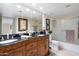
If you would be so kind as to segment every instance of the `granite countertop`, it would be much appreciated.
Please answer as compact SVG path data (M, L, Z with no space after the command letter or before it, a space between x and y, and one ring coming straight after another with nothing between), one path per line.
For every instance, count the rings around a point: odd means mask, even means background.
M5 46L18 43L19 42L21 42L25 40L28 40L28 38L26 39L18 39L15 41L7 43L1 44L0 45L1 46ZM11 40L11 39L10 38L10 40ZM13 40L13 39L12 38L12 40Z
M28 37L28 38L16 39L18 40L8 43L0 44L0 46L5 46L18 43L26 40L29 40L29 38L36 38L34 37ZM35 37L39 37L41 36L37 36ZM10 39L10 40L14 40L12 39ZM43 34L43 36L44 36L44 35ZM8 39L8 40L9 40L9 39Z
M1 44L0 45L0 46L4 46L8 45L15 44L19 42L21 42L27 40L29 39L27 38L32 38L34 37L30 37L26 38L16 39L15 41L7 43ZM13 39L6 39L8 40L4 40L2 41L6 41L9 40L7 41L11 40L15 40Z

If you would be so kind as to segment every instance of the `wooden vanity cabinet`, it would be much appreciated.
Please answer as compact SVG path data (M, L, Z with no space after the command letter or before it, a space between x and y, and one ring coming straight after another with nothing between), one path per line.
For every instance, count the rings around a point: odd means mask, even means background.
M25 54L25 50L24 52L25 47L22 47L18 48L14 50L8 52L8 56L24 56Z
M37 55L38 51L37 50L38 45L37 47L37 41L33 41L35 42L31 42L27 45L26 45L25 49L26 47L26 55L29 56L33 56Z
M49 47L48 46L48 42L45 42L49 40L47 39L45 40L38 41L38 53L39 51L38 55L40 56L41 54L41 56L48 55Z
M3 57L4 55L9 56L43 56L48 55L49 51L49 37L47 36L41 36L39 37L29 38L29 40L24 40L26 41L19 42L15 44L7 46L0 48L0 53L3 53ZM5 55L5 53L6 53L6 54Z

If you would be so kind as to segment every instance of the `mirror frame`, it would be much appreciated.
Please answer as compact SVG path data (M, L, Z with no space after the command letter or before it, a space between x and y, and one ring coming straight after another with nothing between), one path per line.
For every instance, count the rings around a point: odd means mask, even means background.
M26 31L28 28L28 20L23 18L18 18L18 31ZM23 28L23 26L24 26L24 27Z

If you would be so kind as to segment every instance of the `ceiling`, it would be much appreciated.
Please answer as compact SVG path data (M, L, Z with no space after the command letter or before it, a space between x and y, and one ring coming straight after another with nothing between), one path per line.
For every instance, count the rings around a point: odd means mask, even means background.
M24 17L37 18L40 16L41 16L41 14L37 12L36 14L33 14L32 10L28 11L26 11L26 8L28 7L25 7L19 4L14 3L10 4L9 2L9 4L5 3L0 3L0 14L1 16L14 17L20 16L23 17L24 15ZM22 8L17 7L20 6Z
M79 3L37 3L36 6L34 6L30 3L25 4L23 5L28 5L30 7L40 11L43 13L44 13L50 16L53 16L57 17L62 16L78 16L79 14ZM40 10L40 8L41 7L44 9ZM67 6L70 5L69 7Z
M23 16L27 17L40 19L42 14L44 14L48 16L55 17L59 17L72 16L79 16L79 3L0 3L0 15L4 16L13 17L19 16ZM17 8L17 7L19 4L21 8ZM29 8L29 11L25 10L28 8Z

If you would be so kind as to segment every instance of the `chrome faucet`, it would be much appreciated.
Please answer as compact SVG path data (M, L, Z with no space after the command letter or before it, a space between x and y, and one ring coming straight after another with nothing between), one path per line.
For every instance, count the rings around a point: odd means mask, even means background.
M4 37L2 35L2 40L4 40Z
M7 39L9 39L9 34L7 34Z
M12 40L14 38L12 35Z

